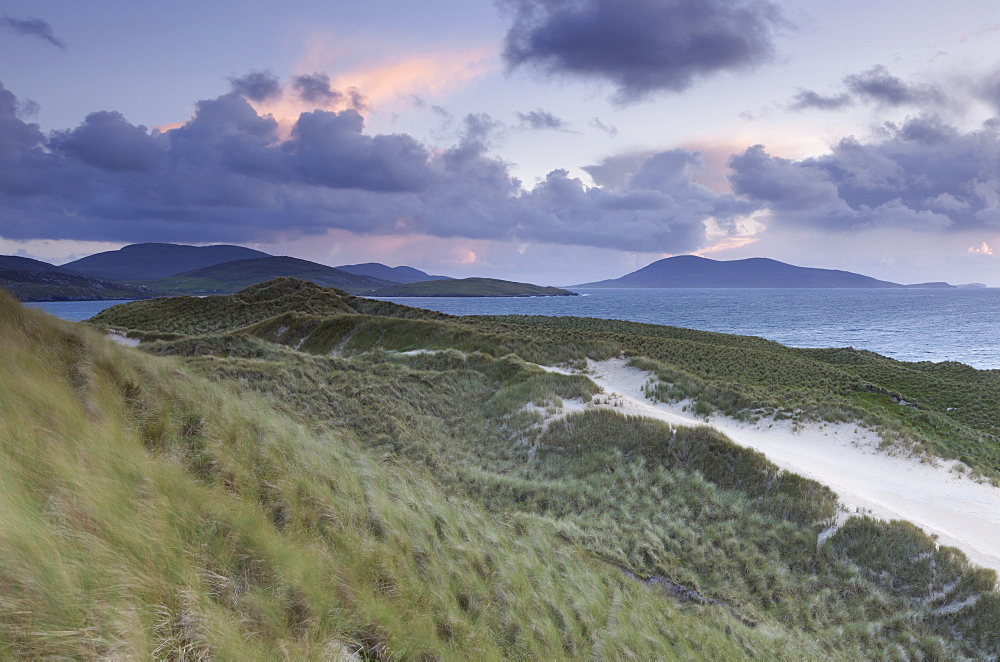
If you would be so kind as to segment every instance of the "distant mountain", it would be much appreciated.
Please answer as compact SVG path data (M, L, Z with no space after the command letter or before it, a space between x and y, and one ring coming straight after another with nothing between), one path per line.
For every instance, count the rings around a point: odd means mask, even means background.
M96 278L81 273L40 261L16 256L0 256L0 286L10 292L21 301L67 301L90 300L139 299L163 296L163 292L158 292L146 287L125 285Z
M450 280L452 277L430 275L417 269L407 266L389 267L379 263L364 263L360 264L338 266L334 268L354 274L368 276L390 282L403 284L439 280Z
M847 271L800 267L765 258L753 258L729 261L718 261L690 255L662 259L619 278L577 285L572 287L583 288L891 288L914 287L952 287L946 283L928 283L910 286L880 280Z
M904 288L921 289L946 289L959 287L942 281L936 281L934 282L929 282L913 284L900 285Z
M99 253L62 265L66 268L101 278L128 282L155 279L231 261L254 258L272 257L267 253L235 245L196 246L162 243L140 243L126 246L118 250Z
M351 273L317 263L292 257L270 257L237 260L180 273L154 280L142 281L145 285L177 294L231 293L277 277L293 277L327 287L334 287L354 293L371 291L393 284L387 281Z
M0 256L0 268L11 270L28 272L32 273L53 272L69 272L70 270L64 267L60 267L43 261L19 256L5 255Z
M486 278L464 278L432 281L395 285L376 290L369 296L386 297L485 297L576 296L576 293L564 289Z

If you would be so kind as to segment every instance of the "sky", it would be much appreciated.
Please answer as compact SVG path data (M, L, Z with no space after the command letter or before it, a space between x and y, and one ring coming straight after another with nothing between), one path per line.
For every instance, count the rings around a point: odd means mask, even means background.
M150 3L98 0L0 1L0 251L60 263L135 242L231 243L335 266L373 261L457 277L482 276L560 286L620 276L663 257L690 253L721 260L767 257L802 266L843 269L898 282L1000 283L1000 0L844 2L739 0L435 0L419 3L382 0L278 3L253 0Z

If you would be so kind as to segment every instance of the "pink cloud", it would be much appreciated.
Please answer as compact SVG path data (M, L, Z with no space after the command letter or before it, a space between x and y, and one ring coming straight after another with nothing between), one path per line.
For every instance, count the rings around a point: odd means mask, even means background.
M339 111L352 107L366 117L374 107L381 109L403 100L409 103L413 96L428 97L440 97L457 90L489 71L493 65L488 61L495 54L487 48L461 51L438 51L419 54L359 67L331 76L330 87L341 94L327 99L305 100L288 87L279 98L250 102L259 115L272 117L279 123L279 135L284 139L288 138L292 128L301 113L316 110ZM338 67L336 61L341 55L340 48L329 44L329 37L314 37L296 67L297 74L310 75ZM357 106L351 96L352 91L364 99L364 107Z
M162 133L175 129L182 127L186 122L180 121L182 122L170 122L155 126L154 129L159 131Z
M376 105L387 103L411 95L439 97L461 88L474 79L487 73L491 67L488 60L494 53L486 48L462 51L440 51L420 54L357 69L343 73L334 77L335 86L339 88L357 87Z

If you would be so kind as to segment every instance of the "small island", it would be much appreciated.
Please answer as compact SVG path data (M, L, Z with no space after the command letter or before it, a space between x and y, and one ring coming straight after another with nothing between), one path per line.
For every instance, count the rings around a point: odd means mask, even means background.
M471 277L463 279L438 280L388 286L368 293L365 296L388 297L521 297L578 296L577 293L565 289L487 278Z

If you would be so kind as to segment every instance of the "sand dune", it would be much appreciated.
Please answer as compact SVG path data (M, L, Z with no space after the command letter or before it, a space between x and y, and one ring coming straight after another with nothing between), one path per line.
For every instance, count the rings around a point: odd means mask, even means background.
M864 512L881 518L906 520L937 536L940 543L960 548L974 563L1000 571L1000 489L968 479L961 464L941 460L931 463L911 457L887 454L878 450L879 439L875 433L851 424L816 423L793 427L789 421L746 424L727 417L715 416L708 421L682 412L682 406L652 402L645 398L641 388L652 375L628 366L623 358L589 363L589 376L606 391L602 399L610 399L612 407L619 411L663 420L674 425L711 425L739 444L762 452L776 465L827 485L838 494L847 513Z

